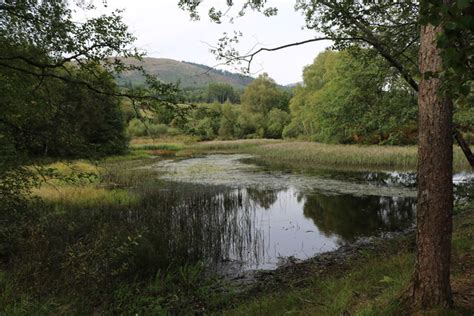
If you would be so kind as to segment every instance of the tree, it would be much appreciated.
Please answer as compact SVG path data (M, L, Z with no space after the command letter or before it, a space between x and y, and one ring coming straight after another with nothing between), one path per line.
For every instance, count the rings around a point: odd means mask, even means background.
M25 152L29 156L69 157L74 156L98 156L121 153L126 149L127 141L124 134L124 123L117 99L109 95L95 93L83 86L79 86L53 78L44 78L40 87L35 86L36 81L32 78L27 79L23 76L12 73L6 75L0 68L0 73L6 76L0 76L0 84L18 88L10 89L9 93L0 96L0 101L3 106L3 111L0 115L1 121L11 128L6 133L10 134L12 142L17 150ZM88 80L96 87L112 91L116 89L114 79L106 72L97 70L98 77L87 78L90 74L73 68L68 70L72 76L78 80Z
M212 83L208 85L207 92L207 100L209 103L214 102L218 102L222 104L226 102L227 101L234 103L238 100L238 97L235 92L234 89L231 85L223 83Z
M223 139L231 139L235 137L238 133L237 128L238 128L237 123L237 114L234 106L228 102L227 102L222 105L220 124L218 133L219 137Z
M417 170L418 190L417 213L417 252L413 288L413 298L416 304L426 307L439 305L447 307L452 305L452 297L450 283L450 269L453 201L452 170L453 156L452 145L452 98L440 94L442 82L438 75L443 69L441 56L436 44L436 38L442 31L442 27L428 24L421 27L421 43L419 53L421 79L418 99L419 109L418 166Z
M56 132L62 133L61 137L69 137L67 143L83 139L83 144L90 148L104 148L104 140L118 138L114 140L117 145L124 146L123 137L108 133L114 128L123 130L121 119L116 105L124 98L129 98L135 110L140 107L150 110L163 106L175 106L178 87L161 83L154 78L145 74L147 79L147 89L129 91L118 89L112 81L115 75L123 71L134 69L142 71L140 67L124 64L117 57L131 57L140 58L141 54L132 45L135 39L128 31L118 11L85 20L80 23L74 22L71 6L75 5L85 10L94 10L93 4L86 5L81 1L69 3L64 1L8 0L0 3L0 81L5 84L0 85L0 95L3 107L0 116L1 131L8 134L6 139L20 139L23 134L26 138L15 142L17 151L31 152L25 147L44 144L43 136L49 137L51 141L57 141ZM82 118L79 114L85 116L89 115L90 125L74 125L72 121L64 123L66 119ZM67 133L47 124L47 120L63 120L62 127L69 128ZM103 124L109 128L101 129L97 124ZM100 121L91 119L101 117Z
M185 124L184 125L183 130L188 134L200 137L203 140L210 140L215 138L218 133L219 129L220 122L222 114L221 111L221 104L217 103L211 104L205 104L199 105L190 110Z
M333 40L336 48L351 46L355 42L372 47L395 68L414 90L418 92L418 65L422 76L419 103L420 118L419 125L418 200L417 215L417 260L413 282L413 303L424 308L440 305L450 306L452 302L449 282L452 200L452 116L451 101L453 97L469 94L468 82L474 79L472 68L474 56L474 4L469 1L441 1L429 0L418 2L370 2L297 0L296 4L298 9L304 12L307 28L321 32L325 36L271 48L259 48L248 54L241 55L231 44L238 42L238 36L224 36L213 51L222 60L247 63L247 71L255 55L265 51L272 51L322 40ZM276 8L267 6L268 0L246 1L239 15L244 15L247 8L260 11L269 16L278 13ZM474 167L474 156L457 131L453 134L470 162ZM190 10L193 17L198 18L197 9L201 2L180 0L179 5ZM219 21L225 15L219 10L214 8L209 11L212 19ZM423 25L421 34L422 42L419 50L419 21ZM415 61L419 51L420 65ZM227 6L232 6L234 1L227 1ZM449 87L455 93L448 95Z
M113 79L115 75L128 69L143 70L138 67L124 65L117 57L131 57L140 58L142 54L133 47L134 38L128 31L118 11L77 22L73 20L72 6L76 6L92 11L95 7L82 1L7 0L0 2L0 223L0 260L8 261L17 245L31 228L30 224L38 213L28 197L31 187L39 182L38 172L32 172L32 164L41 171L38 159L32 160L37 155L94 157L123 151L128 144L123 132L123 121L118 105L124 98L128 99L135 112L140 108L151 110L161 107L176 107L178 87L157 82L156 78L147 76L147 89L131 91L117 88Z
M372 50L358 47L352 47L339 52L333 51L326 51L318 55L313 64L305 68L303 76L304 80L304 85L295 90L295 96L290 103L292 118L292 124L286 129L286 135L296 134L292 136L303 135L307 138L325 142L349 143L353 142L368 143L404 143L409 142L409 135L405 135L405 131L411 131L415 125L416 115L416 100L407 84L392 70L389 64Z
M281 91L278 88L274 80L269 77L265 72L264 74L260 75L246 87L241 98L241 102L244 110L249 112L266 114L273 108L285 108L285 104L282 104L281 100L283 96Z
M270 138L275 138L277 139L282 137L282 133L284 128L290 121L290 115L286 112L277 108L273 108L268 114L267 119L268 120L267 125L265 137Z
M274 80L269 77L265 72L248 85L243 92L241 99L242 106L239 118L239 124L244 137L260 137L281 138L283 128L286 124L288 120L288 106L289 98L287 93L280 89L278 87Z

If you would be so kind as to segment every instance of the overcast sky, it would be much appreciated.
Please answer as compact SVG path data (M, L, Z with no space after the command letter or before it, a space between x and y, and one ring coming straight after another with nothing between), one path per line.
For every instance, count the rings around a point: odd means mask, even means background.
M294 11L294 0L275 0L271 2L279 7L279 14L275 17L267 18L259 13L250 13L231 24L224 22L220 24L216 24L210 21L206 14L211 4L223 4L225 0L205 0L202 5L200 21L190 21L189 13L181 10L177 5L178 0L107 0L108 10L118 8L125 9L123 16L130 29L138 39L136 43L138 47L146 51L148 56L188 61L214 66L218 63L209 50L208 44L215 44L224 32L232 32L239 29L244 35L240 48L241 52L246 52L259 42L261 46L271 47L311 38L317 35L313 31L301 29L304 23L303 15ZM275 52L265 52L255 58L251 70L254 76L265 71L280 84L287 84L302 81L302 70L305 65L311 64L316 55L328 46L330 42L316 42ZM236 10L228 12L235 15Z

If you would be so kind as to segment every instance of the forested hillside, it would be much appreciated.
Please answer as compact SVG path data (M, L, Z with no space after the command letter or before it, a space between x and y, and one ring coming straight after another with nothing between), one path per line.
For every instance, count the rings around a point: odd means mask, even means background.
M124 63L142 66L149 74L156 76L161 80L168 83L180 82L181 88L199 88L206 87L211 83L223 83L231 85L235 88L242 89L252 81L252 77L211 68L209 66L188 62L182 62L171 59L146 57L141 61L134 59L123 59ZM118 80L119 85L125 86L130 85L135 86L142 85L145 81L143 76L138 71L131 71L121 74Z

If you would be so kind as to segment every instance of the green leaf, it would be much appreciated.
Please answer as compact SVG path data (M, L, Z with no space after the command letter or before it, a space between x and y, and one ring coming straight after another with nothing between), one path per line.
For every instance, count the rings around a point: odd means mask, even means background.
M460 86L459 90L461 94L465 96L469 95L469 94L471 90L471 88L469 84L465 84L465 85Z
M458 29L458 23L457 23L453 21L450 21L445 24L445 28L449 30L454 30Z
M457 0L456 3L457 7L461 9L465 9L469 7L471 4L471 0Z
M394 281L394 279L388 276L384 276L379 282L384 283L393 283Z

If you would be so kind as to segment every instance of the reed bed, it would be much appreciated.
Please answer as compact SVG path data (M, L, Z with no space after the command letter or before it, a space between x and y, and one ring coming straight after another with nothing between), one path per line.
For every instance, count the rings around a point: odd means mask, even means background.
M263 160L267 162L275 162L303 166L309 166L316 167L321 166L352 167L359 168L364 167L370 169L386 168L404 170L415 170L417 163L417 150L416 146L382 146L372 145L368 146L352 145L340 145L295 141L293 142L283 142L268 144L263 144L249 148L248 152L258 155ZM468 170L471 168L459 147L454 147L454 168L457 170Z

